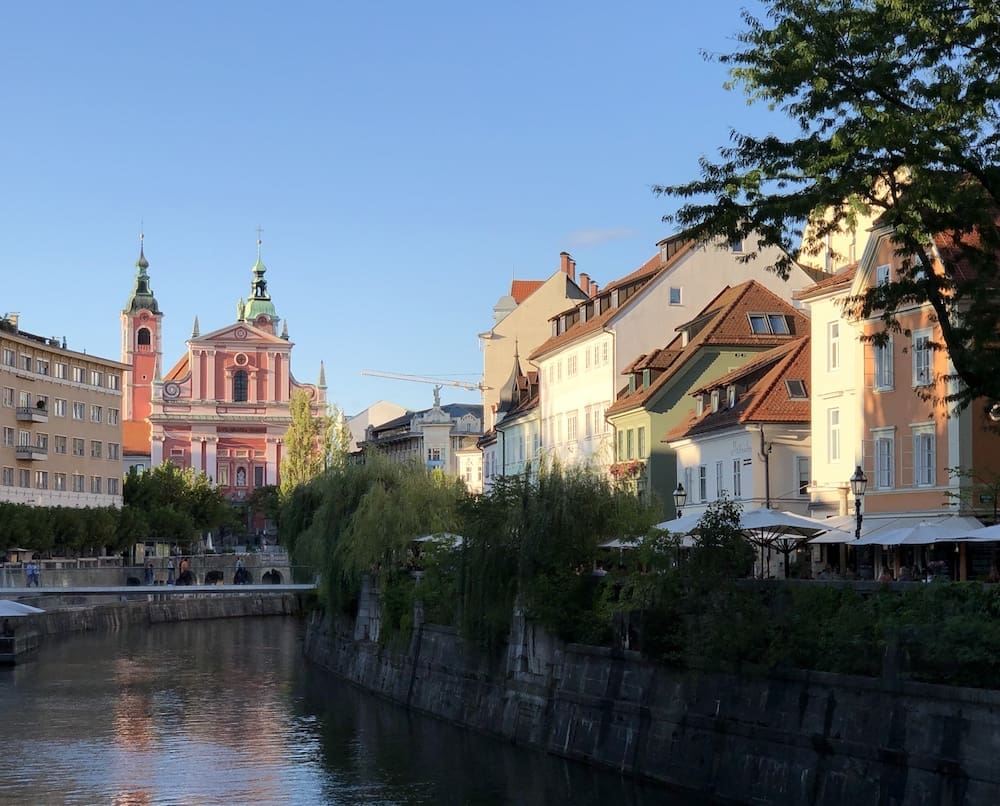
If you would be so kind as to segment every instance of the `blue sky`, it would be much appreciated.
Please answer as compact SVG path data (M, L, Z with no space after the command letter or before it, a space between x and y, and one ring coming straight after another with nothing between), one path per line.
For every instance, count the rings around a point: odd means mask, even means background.
M724 70L700 54L730 50L741 26L739 1L484 3L419 3L20 3L6 6L0 37L0 154L0 259L4 281L0 311L19 311L24 330L67 339L72 348L116 359L120 356L119 313L131 290L141 220L153 289L164 312L165 369L181 356L196 314L203 333L233 322L237 299L248 292L260 224L269 289L294 343L293 372L300 381L316 381L320 360L325 360L330 399L351 414L382 398L417 409L431 405L431 386L360 376L363 368L477 381L482 368L477 333L489 328L493 306L512 279L544 279L556 269L563 249L602 286L637 267L655 252L655 242L672 231L660 221L672 203L651 194L650 185L694 178L699 155L713 155L733 127L760 133L783 123L723 88ZM448 389L444 402L475 401L478 394Z

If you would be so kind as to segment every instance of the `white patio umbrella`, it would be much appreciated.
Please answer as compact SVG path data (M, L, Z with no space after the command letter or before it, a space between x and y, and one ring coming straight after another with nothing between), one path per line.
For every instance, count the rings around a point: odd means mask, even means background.
M825 521L807 517L790 512L766 508L747 509L741 513L739 526L749 541L763 551L767 547L773 546L784 555L787 576L789 555L798 545L819 534L839 534L840 539L845 542L851 539L851 535L836 528ZM676 533L690 533L697 530L700 515L693 514L657 524L657 528Z
M812 518L785 511L765 508L747 509L741 513L739 526L744 531L760 535L769 534L773 536L790 535L809 538L822 533L838 533L847 539L851 539L850 535L826 521ZM701 514L693 514L656 524L656 528L662 529L673 533L688 534L696 531L701 518Z
M1000 524L970 530L962 534L952 537L951 540L955 542L1000 542Z
M854 546L879 545L884 546L909 545L927 545L939 542L951 542L960 536L975 533L982 530L982 524L974 517L950 516L936 521L921 521L912 525L875 532L864 536L850 544Z

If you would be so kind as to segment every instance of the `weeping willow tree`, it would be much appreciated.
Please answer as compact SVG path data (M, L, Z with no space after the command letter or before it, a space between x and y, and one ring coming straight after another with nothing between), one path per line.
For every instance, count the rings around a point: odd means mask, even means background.
M283 504L281 520L284 540L291 548L295 562L312 566L321 572L321 598L330 605L341 606L353 600L360 588L362 577L367 574L383 582L401 569L412 540L424 534L457 531L459 524L459 504L465 496L464 486L457 480L440 473L430 473L416 464L393 464L377 454L368 455L364 464L343 464L330 468L327 473L298 488Z
M600 543L615 536L645 534L658 517L655 508L642 504L634 495L611 485L608 479L584 468L563 469L558 466L543 469L535 480L518 477L500 480L489 494L467 508L464 526L466 567L462 601L462 628L467 637L493 647L506 635L516 600L527 615L561 637L573 640L599 640L610 628L610 611L602 612L597 587L603 578L591 574Z

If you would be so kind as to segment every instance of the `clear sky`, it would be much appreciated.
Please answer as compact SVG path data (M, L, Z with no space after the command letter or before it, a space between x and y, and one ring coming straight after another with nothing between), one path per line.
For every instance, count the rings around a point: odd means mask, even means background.
M758 4L726 0L639 2L386 2L7 3L0 32L0 277L0 312L19 311L23 330L66 338L71 348L116 359L121 355L119 314L131 290L141 221L152 285L164 314L164 372L182 355L196 314L203 334L234 321L237 299L248 294L260 224L269 290L294 343L293 374L313 383L324 359L330 399L351 414L382 398L416 409L431 405L431 386L360 376L365 368L477 382L482 368L477 333L490 328L493 306L512 279L543 279L553 272L564 249L602 286L641 265L671 229L660 221L672 202L653 196L650 186L694 178L699 155L713 155L733 127L760 132L782 124L723 87L725 70L700 54L730 50L742 25L738 9ZM478 394L448 389L444 402L476 401Z

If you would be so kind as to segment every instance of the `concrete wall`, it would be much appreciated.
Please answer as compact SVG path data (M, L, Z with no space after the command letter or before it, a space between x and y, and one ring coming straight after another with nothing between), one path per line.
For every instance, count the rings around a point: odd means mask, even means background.
M17 632L26 634L36 631L44 637L84 631L118 629L130 626L193 620L252 616L291 615L301 614L303 609L300 595L290 593L261 593L257 594L213 595L189 598L173 596L156 598L154 594L143 594L141 600L53 610L40 614L11 619Z
M994 761L1000 746L1000 693L817 673L789 673L781 676L702 674L645 663L636 653L562 644L517 617L506 652L492 659L469 650L453 629L421 624L417 624L407 652L394 652L373 642L354 640L354 625L313 616L305 646L309 658L368 690L425 713L553 753L695 791L723 801L783 804L937 806L987 806L1000 802L1000 768Z

